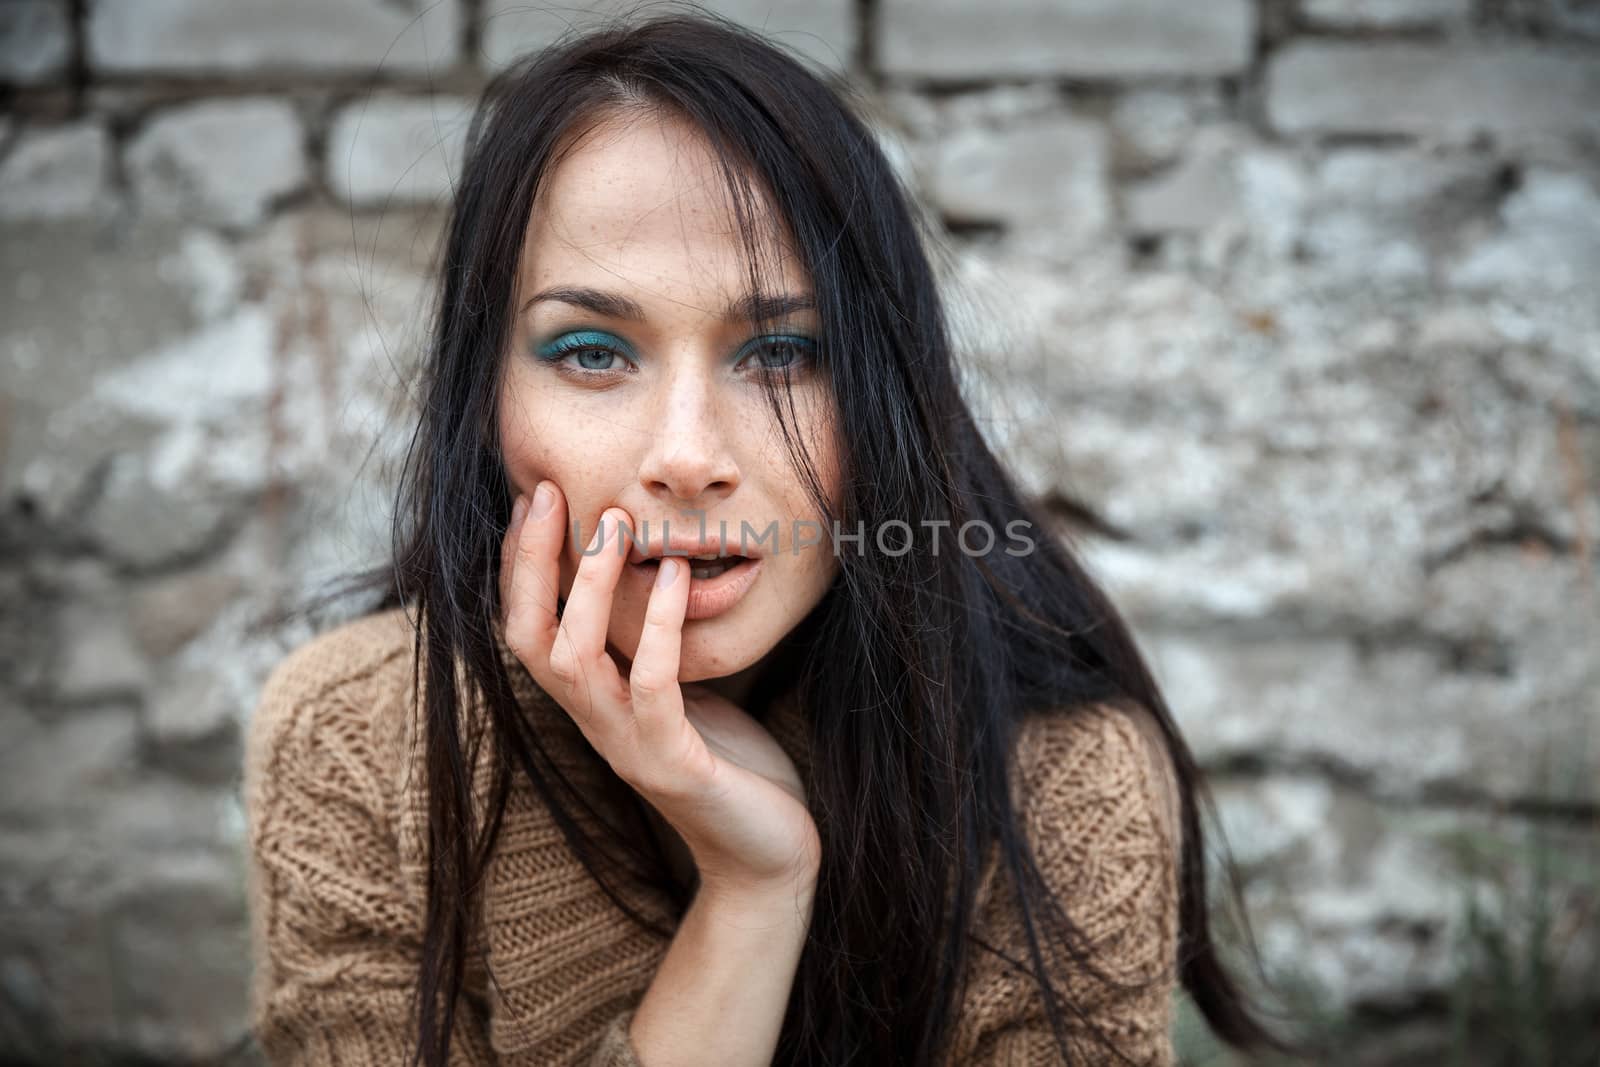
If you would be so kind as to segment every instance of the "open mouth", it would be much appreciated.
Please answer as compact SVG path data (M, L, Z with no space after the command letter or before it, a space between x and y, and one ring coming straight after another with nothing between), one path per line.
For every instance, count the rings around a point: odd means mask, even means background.
M762 558L731 555L702 559L674 554L675 558L686 560L690 566L690 584L685 618L691 620L709 618L727 611L739 602L755 581L763 562ZM659 556L628 563L628 570L637 575L639 580L653 589L661 562Z
M674 558L686 559L690 565L691 578L704 580L717 577L751 560L747 556L729 555L707 560L679 556ZM660 558L649 558L636 565L648 570L652 577L659 570Z

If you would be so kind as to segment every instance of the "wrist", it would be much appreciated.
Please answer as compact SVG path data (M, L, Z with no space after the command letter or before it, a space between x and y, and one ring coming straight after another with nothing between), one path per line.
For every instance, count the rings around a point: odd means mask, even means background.
M697 906L735 924L769 926L776 923L796 922L804 926L809 922L817 881L815 874L808 873L782 883L762 883L732 882L715 879L702 880L694 898Z

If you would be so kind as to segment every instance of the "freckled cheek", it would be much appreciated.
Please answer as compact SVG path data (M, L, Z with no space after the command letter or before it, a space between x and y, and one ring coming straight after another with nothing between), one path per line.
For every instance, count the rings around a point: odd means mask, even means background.
M818 434L819 443L814 454L818 457L819 477L822 484L825 497L836 514L842 506L842 445L832 431L825 431Z
M819 480L826 501L836 514L841 504L843 442L830 415L823 411L807 412L802 435L807 454ZM824 521L824 516L816 512L814 503L796 474L791 474L790 507L795 516Z
M567 482L557 468L553 467L545 450L526 440L520 441L514 437L503 437L505 467L514 492L524 494L531 498L540 482L549 478L565 489Z
M801 393L797 400L797 413L802 439L831 505L837 506L844 443L837 408L831 390L821 381L812 381Z
M825 497L834 517L838 519L843 505L842 478L842 442L832 418L824 418L812 426L813 434L810 440L811 453ZM831 580L839 565L832 548L832 532L826 516L819 514L812 517L823 526L820 543L807 549L811 556L806 561L806 569L820 588ZM801 507L811 510L814 506L807 493Z
M548 465L543 446L550 438L542 407L528 389L518 386L521 375L514 373L498 398L498 431L506 469L515 489L529 494L541 479L548 476Z
M501 395L498 421L499 433L507 475L515 492L531 495L542 480L550 479L562 490L566 511L559 583L560 596L566 597L571 589L578 561L578 548L571 543L573 516L582 517L584 534L592 533L594 520L587 516L583 490L587 480L561 446L561 442L574 440L559 411L552 411L534 390L518 387L514 381Z

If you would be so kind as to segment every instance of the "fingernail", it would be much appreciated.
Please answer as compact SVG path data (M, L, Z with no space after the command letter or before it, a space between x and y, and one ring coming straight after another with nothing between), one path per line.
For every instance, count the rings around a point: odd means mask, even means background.
M656 584L657 588L666 588L672 584L676 576L677 565L674 560L667 558L662 558L658 567L658 572Z
M510 526L515 527L520 520L527 509L528 503L526 496L519 493L514 502L511 512Z
M541 481L535 491L532 504L532 515L535 520L540 519L549 513L553 506L555 497L553 491L547 482Z

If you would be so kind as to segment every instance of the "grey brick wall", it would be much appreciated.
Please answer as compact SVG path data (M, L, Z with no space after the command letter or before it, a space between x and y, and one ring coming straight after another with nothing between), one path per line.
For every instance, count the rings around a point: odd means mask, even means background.
M1511 922L1535 892L1551 904L1555 988L1594 994L1600 648L1600 16L1581 0L865 0L725 2L713 5L868 88L874 126L945 235L940 250L975 404L1029 489L1051 504L1136 625L1182 724L1209 770L1267 962L1311 1007L1350 1029L1349 1062L1434 1062L1448 1039L1448 1008L1474 978L1463 900L1484 897ZM56 1063L71 1051L194 1063L248 1061L237 773L241 727L267 668L304 633L255 630L259 613L381 554L429 263L473 98L489 73L598 10L467 0L8 0L0 6L0 771L0 1057ZM1534 833L1557 844L1556 884L1540 890L1524 845ZM1466 863L1462 842L1498 847L1487 868Z

